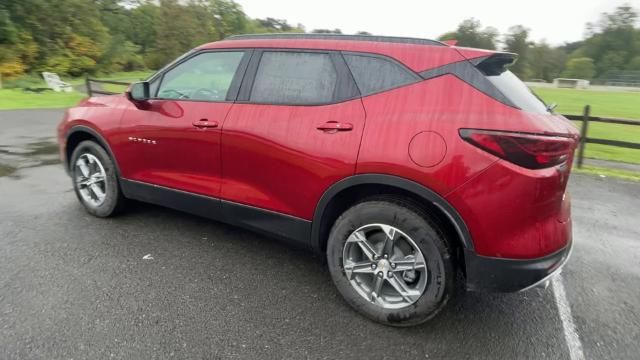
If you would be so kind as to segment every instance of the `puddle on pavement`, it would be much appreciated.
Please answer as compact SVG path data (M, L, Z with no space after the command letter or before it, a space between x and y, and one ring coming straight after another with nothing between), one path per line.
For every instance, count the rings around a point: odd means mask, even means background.
M58 146L56 142L48 140L40 140L32 142L26 144L9 146L4 145L0 145L0 177L9 177L18 178L16 171L23 168L29 168L55 164L60 163L58 152Z

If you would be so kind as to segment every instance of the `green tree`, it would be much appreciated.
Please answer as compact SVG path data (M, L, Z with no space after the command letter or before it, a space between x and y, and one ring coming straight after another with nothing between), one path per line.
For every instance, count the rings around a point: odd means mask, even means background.
M295 26L289 24L286 20L282 19L277 19L268 17L264 19L250 19L246 31L248 33L277 33L281 32L294 33L299 33L304 32L304 27L299 24Z
M192 2L186 5L182 5L176 0L161 0L158 21L155 25L155 29L156 37L161 41L157 41L154 48L146 58L147 65L151 68L159 68L186 51L204 42L217 40L212 17L201 16L206 12L206 8L199 4Z
M99 60L99 71L106 73L110 73L120 71L128 71L144 69L145 65L142 57L140 54L140 47L129 41L122 35L115 35L112 39Z
M567 62L565 71L562 74L563 77L571 78L586 79L592 79L596 73L595 65L593 59L584 57L582 58L577 58L571 59Z
M58 72L67 72L73 69L80 71L92 71L104 47L111 39L108 31L101 21L98 3L90 0L60 0L56 1L38 0L3 0L3 8L9 12L11 22L18 31L21 41L25 40L27 44L16 44L12 49L14 53L18 51L25 67L25 71L31 71L52 70Z
M455 31L449 32L442 35L437 39L442 40L457 40L457 45L462 46L479 48L492 50L496 50L496 43L498 36L498 32L495 28L491 27L482 28L480 21L472 18L463 21Z
M291 32L294 28L285 20L268 17L264 19L256 19L255 22L257 26L261 28L266 32Z
M530 63L529 54L530 48L532 44L528 39L529 34L529 30L521 25L517 25L510 28L508 33L505 36L505 49L506 51L518 54L518 59L515 64L510 67L511 71L523 79L527 79L530 74L530 70L529 61Z
M544 41L537 44L532 45L528 53L528 60L530 72L530 78L541 79L548 81L552 81L555 78L559 77L564 68L567 56L565 52L562 48L553 48Z
M622 69L626 68L632 59L636 56L640 55L640 30L634 27L638 19L638 13L631 6L626 5L618 7L613 13L603 13L599 21L594 24L587 24L587 29L589 37L585 40L582 46L578 48L570 55L572 58L587 57L594 59L597 76L601 75L610 70Z
M156 44L157 34L157 29L161 21L160 14L160 7L151 2L146 2L132 9L130 13L131 19L131 26L126 36L128 40L139 47L143 56L149 52L149 50L154 48Z
M244 33L249 26L249 21L247 18L240 5L231 0L208 0L208 10L213 18L218 39L222 39L230 35Z
M627 62L626 60L628 57L628 53L624 51L608 51L600 57L600 59L597 65L597 69L599 74L603 74L607 71L614 70L619 70L624 69Z
M332 30L328 29L315 29L311 31L311 33L324 34L342 34L342 31L339 29L337 28Z
M627 70L633 70L637 71L640 70L640 56L635 56L629 63L627 66Z

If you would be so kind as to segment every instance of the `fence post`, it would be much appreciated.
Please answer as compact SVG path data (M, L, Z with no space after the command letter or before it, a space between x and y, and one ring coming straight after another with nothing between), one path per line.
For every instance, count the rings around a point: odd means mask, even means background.
M87 93L89 97L92 97L92 93L91 88L89 77L86 73L85 76L85 84Z
M582 168L584 154L584 150L586 143L588 130L588 126L590 115L590 105L586 105L584 108L583 119L581 130L581 135L578 153L578 157L577 166L578 168Z

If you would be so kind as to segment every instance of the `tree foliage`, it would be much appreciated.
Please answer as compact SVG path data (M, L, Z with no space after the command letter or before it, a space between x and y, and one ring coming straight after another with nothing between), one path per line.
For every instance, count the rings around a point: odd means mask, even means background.
M472 47L492 50L496 48L496 44L499 33L494 27L487 27L483 29L479 20L472 18L463 21L455 31L449 32L442 35L437 39L442 40L457 40L457 45L459 46Z
M517 25L510 28L508 33L505 37L505 50L519 55L519 59L515 64L511 66L510 70L521 78L525 79L529 78L530 72L530 51L533 44L528 38L530 30L520 25Z
M532 79L541 79L547 81L551 81L555 78L559 77L564 68L566 61L567 54L562 48L552 47L544 41L532 45L527 54L527 58L530 72L528 76Z
M239 4L232 0L0 0L0 76L10 77L29 72L52 71L71 75L148 68L159 68L177 56L200 44L222 39L232 34L286 32L306 32L301 24L293 25L279 18L252 19L246 15ZM550 80L561 75L591 79L600 77L610 70L640 70L640 33L637 10L625 4L608 13L603 13L598 21L587 25L587 34L585 40L554 47L544 42L535 43L530 40L529 29L521 25L512 26L502 37L494 27L483 27L479 20L473 18L462 21L456 29L440 36L439 40L457 40L459 46L504 50L519 53L519 59L511 68L519 77ZM341 29L321 29L310 32L341 34Z
M637 11L629 5L618 6L612 13L603 13L597 23L587 23L587 36L585 40L553 47L544 41L536 43L529 40L529 29L521 25L512 26L503 37L501 49L519 54L518 60L510 69L524 80L532 78L550 81L559 76L567 76L588 79L598 78L613 70L640 70L640 29L638 25L639 16ZM457 45L494 50L497 46L499 34L494 28L488 27L483 29L479 21L472 18L463 21L456 30L439 36L439 40L458 40Z
M575 58L571 59L567 62L566 69L561 76L571 78L586 79L590 79L594 76L596 72L596 68L593 59L586 57L579 58Z
M250 19L243 11L240 5L232 0L50 0L1 0L0 5L0 75L11 77L27 72L52 71L69 75L160 67L177 56L194 47L203 43L219 40L233 34L275 32L304 32L302 25L292 26L285 21L271 18L263 19Z

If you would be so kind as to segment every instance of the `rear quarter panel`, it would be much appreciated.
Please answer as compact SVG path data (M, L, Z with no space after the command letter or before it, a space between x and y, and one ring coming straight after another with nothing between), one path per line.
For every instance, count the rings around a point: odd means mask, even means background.
M479 91L452 75L444 75L408 86L363 98L367 118L356 170L357 174L378 173L394 175L416 181L447 199L463 218L471 232L477 252L482 255L516 258L531 258L548 254L564 246L570 237L567 233L568 201L564 196L571 163L543 170L528 170L502 160L462 140L458 133L460 128L470 128L550 134L576 135L576 129L565 119L560 116L530 114L505 105ZM427 131L440 134L446 143L446 152L441 162L427 167L416 164L410 156L409 145L416 134ZM440 151L425 142L426 152Z

